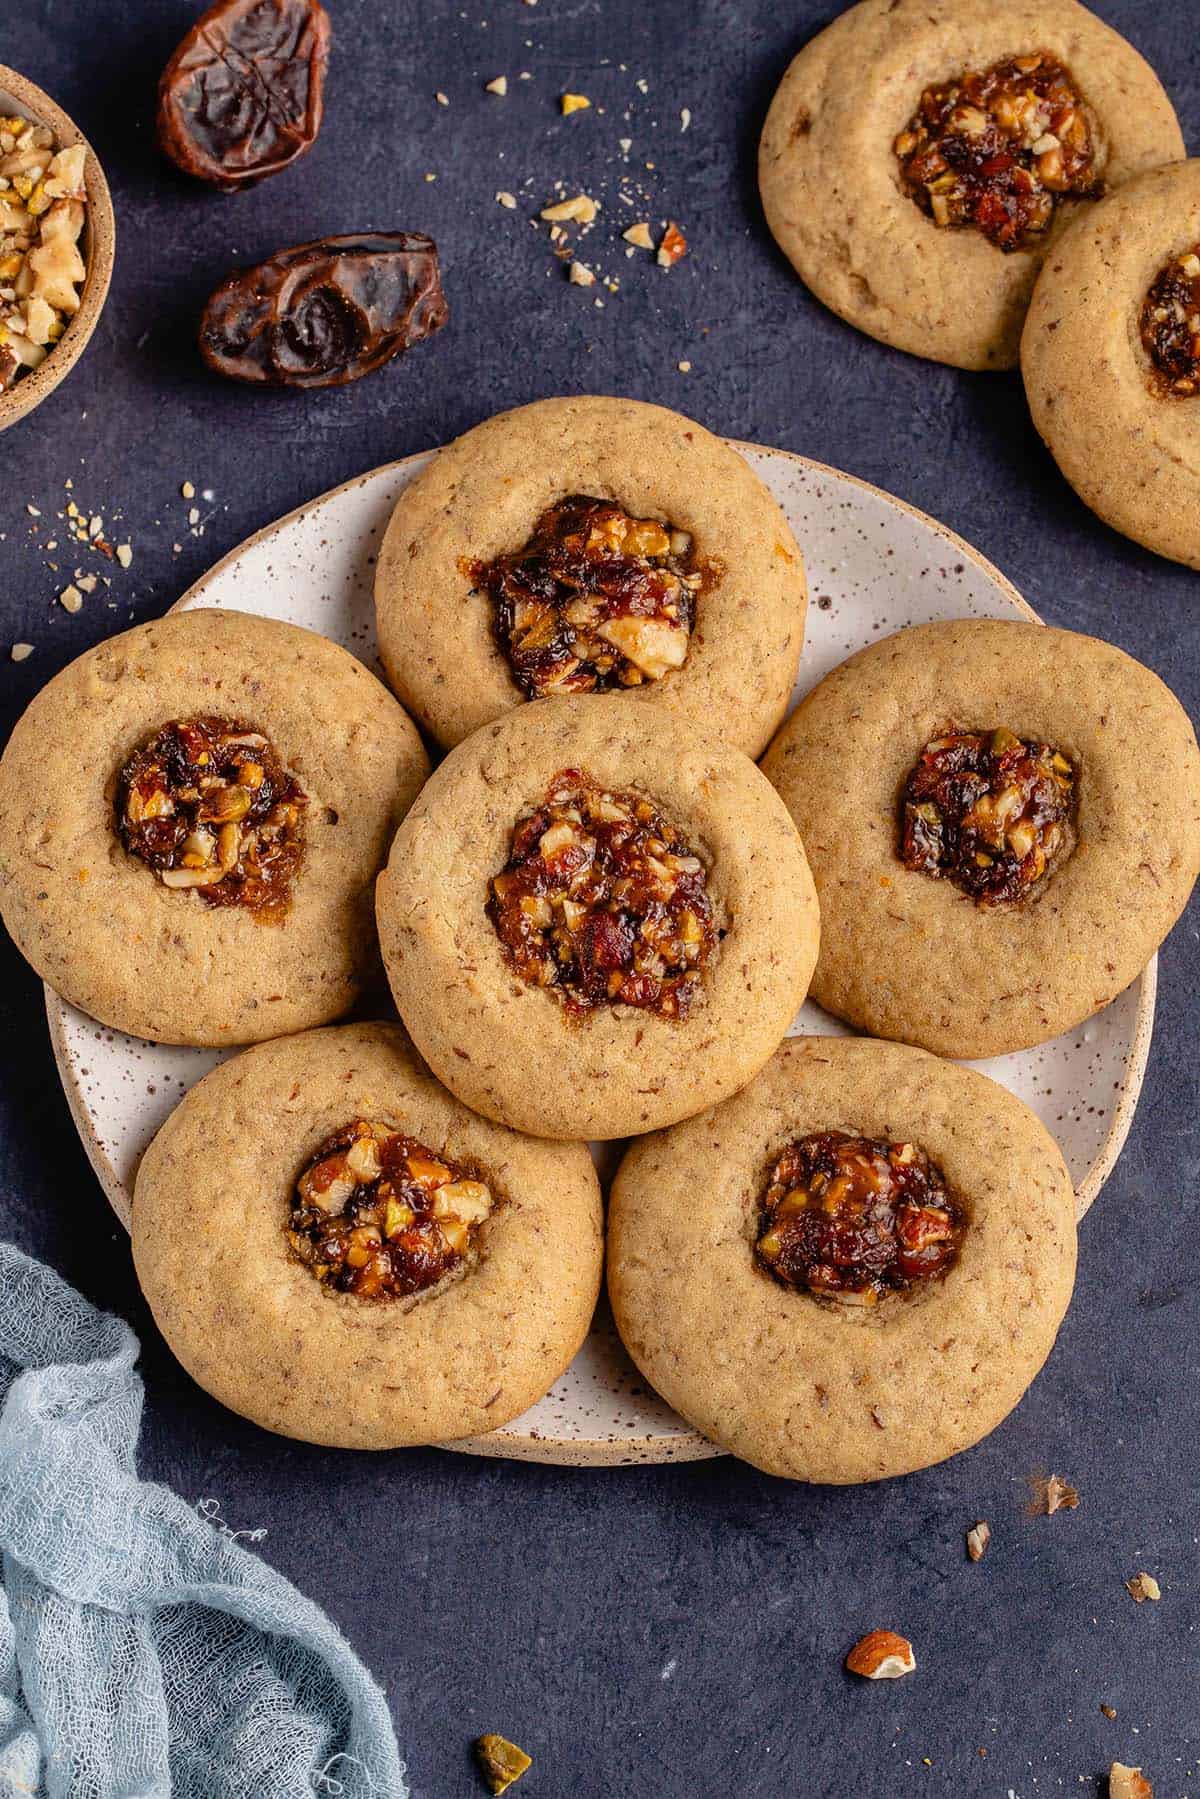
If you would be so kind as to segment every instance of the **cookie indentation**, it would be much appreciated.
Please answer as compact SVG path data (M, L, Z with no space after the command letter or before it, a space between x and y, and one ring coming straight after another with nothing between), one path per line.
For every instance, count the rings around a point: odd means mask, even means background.
M489 884L487 910L511 967L526 981L554 993L569 1011L579 1016L603 1004L628 1004L670 1019L684 1019L693 1004L718 937L704 862L650 799L630 790L607 790L577 769L564 769L552 780L543 804L520 818L513 832L509 860Z
M1103 192L1086 104L1065 65L1045 51L1002 60L981 71L967 70L949 82L925 88L913 117L894 142L903 190L940 227L972 227L1004 252L1021 249L1048 229L1062 197L1096 197Z
M828 1131L799 1138L790 1143L773 1167L760 1208L754 1253L762 1267L783 1285L847 1303L872 1306L889 1293L907 1291L943 1276L958 1256L965 1230L964 1215L948 1194L943 1175L918 1146Z
M697 564L690 534L653 519L635 518L611 501L573 494L543 511L523 549L468 568L474 582L488 593L493 604L495 634L524 696L618 690L655 681L685 664L705 570Z
M358 1119L326 1138L308 1161L295 1184L286 1235L293 1253L323 1285L361 1299L384 1301L407 1297L431 1288L460 1266L475 1244L479 1229L494 1210L495 1198L489 1186L466 1168L389 1126Z
M1069 854L1074 844L1072 822L1077 774L1070 760L1050 744L1020 738L1002 727L985 734L952 730L927 744L907 778L903 796L900 855L907 869L950 881L983 906L1023 900Z
M1161 396L1188 397L1200 391L1200 244L1168 261L1160 271L1143 302L1140 318L1141 340L1153 366L1151 388Z
M167 888L196 890L210 906L240 906L264 922L277 922L288 910L291 886L303 859L305 795L295 776L285 769L271 741L248 723L214 716L200 716L169 722L129 757L117 778L116 827L125 849L148 865Z

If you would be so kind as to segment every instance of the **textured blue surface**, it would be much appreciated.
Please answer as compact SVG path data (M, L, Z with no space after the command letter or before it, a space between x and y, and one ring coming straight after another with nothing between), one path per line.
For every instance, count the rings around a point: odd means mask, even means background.
M330 0L335 36L326 126L313 154L256 192L229 200L188 186L157 161L151 131L154 78L192 12L182 0L33 0L7 19L1 54L51 91L91 134L114 188L121 230L113 292L91 349L66 384L0 445L0 639L35 642L31 661L0 667L0 721L5 729L45 676L130 617L152 616L248 532L363 467L440 442L499 407L566 390L623 392L685 408L717 430L804 451L871 479L939 516L993 557L1049 620L1111 637L1156 668L1198 713L1200 578L1149 557L1099 526L1065 487L1030 428L1017 377L969 376L905 358L856 335L808 298L768 239L757 204L753 153L766 102L791 53L832 9L712 0L488 0L487 5ZM232 1526L267 1528L261 1551L330 1611L387 1687L417 1796L450 1799L478 1791L466 1745L478 1730L502 1729L536 1756L522 1795L645 1795L994 1796L1094 1792L1112 1757L1146 1765L1160 1799L1199 1795L1196 1328L1198 914L1194 908L1163 953L1154 1058L1127 1153L1083 1229L1078 1295L1053 1358L1019 1412L978 1450L944 1468L875 1490L806 1492L723 1461L686 1468L569 1472L424 1453L343 1456L267 1438L200 1395L167 1355L136 1293L126 1248L77 1146L47 1044L37 983L5 944L0 1088L0 1227L139 1330L149 1394L142 1470L192 1498L217 1495ZM246 393L207 376L190 343L199 304L230 265L320 233L367 227L430 230L443 250L452 324L403 363L342 392L301 396ZM42 507L41 539L69 476L81 507L123 517L136 561L74 619L62 612L25 503ZM1160 69L1193 145L1200 142L1200 54L1188 5L1105 0L1101 9ZM605 202L583 256L622 279L618 296L569 287L530 216L560 182ZM904 1629L916 1643L919 1673L896 1685L852 1686L839 1666L850 1641L879 1623ZM693 251L670 275L623 255L619 226L642 216L679 219ZM1050 1519L1025 1516L1028 1474L1052 1468L1077 1482L1081 1507ZM978 1517L992 1522L993 1548L978 1568L965 1562L962 1533ZM1134 1607L1121 1583L1143 1567L1163 1582L1162 1604ZM179 484L212 489L202 538L190 535ZM564 88L588 93L594 109L563 121L554 100ZM522 197L515 213L495 204L500 188ZM482 91L505 72L507 100Z

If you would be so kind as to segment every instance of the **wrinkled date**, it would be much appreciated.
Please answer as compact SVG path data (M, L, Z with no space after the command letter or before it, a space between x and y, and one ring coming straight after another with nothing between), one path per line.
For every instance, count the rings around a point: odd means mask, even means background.
M209 298L202 319L198 342L205 361L216 372L245 382L307 387L342 384L361 377L441 328L448 318L436 246L430 238L416 233L378 233L328 238L281 251L257 267L232 274Z
M330 36L329 18L318 0L219 0L193 26L171 57L159 84L158 133L161 148L182 171L233 193L281 170L312 146L320 129Z

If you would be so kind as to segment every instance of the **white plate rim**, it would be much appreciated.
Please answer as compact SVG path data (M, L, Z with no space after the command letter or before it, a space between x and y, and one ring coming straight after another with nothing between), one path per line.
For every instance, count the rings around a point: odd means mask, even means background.
M583 1466L605 1466L692 1461L725 1453L695 1430L669 1437L650 1435L643 1438L556 1438L540 1433L514 1434L507 1428L440 1447L483 1456ZM1122 1090L1103 1144L1076 1192L1077 1219L1082 1220L1110 1175L1125 1144L1137 1108L1151 1046L1157 986L1157 956L1145 967ZM1018 614L1040 624L1044 622L1000 569L953 530L915 506L866 480L800 453L748 440L726 439L735 449L789 460L809 470L850 483L909 516L941 538L956 554L969 561L1002 593ZM51 1046L71 1116L102 1190L125 1230L130 1230L130 1198L96 1132L65 1043L64 1003L48 984L43 989ZM171 605L170 612L198 605L206 588L243 554L322 504L381 475L427 461L437 448L379 464L309 499L247 537L218 560Z

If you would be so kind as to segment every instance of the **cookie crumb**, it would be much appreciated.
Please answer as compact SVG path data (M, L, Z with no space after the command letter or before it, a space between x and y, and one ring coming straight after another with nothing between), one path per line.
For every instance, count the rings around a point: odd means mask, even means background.
M658 265L665 269L670 269L686 255L688 247L687 241L676 223L669 221L659 245L656 258Z
M435 93L435 100L438 105L443 106L449 106L449 101L448 96L440 90Z
M682 360L677 363L678 372L685 374L690 373L692 368L691 360Z
M622 234L624 241L638 248L649 250L655 248L649 224L645 221L639 221L627 228Z
M517 201L514 195L510 192L506 190L501 190L496 192L495 197L496 202L503 207L510 210L516 209Z
M595 281L595 276L592 270L586 265L574 260L570 263L568 272L570 281L574 284L586 287L592 286Z
M1161 1588L1155 1577L1145 1572L1140 1572L1125 1583L1127 1590L1136 1603L1140 1605L1146 1601L1158 1602L1161 1598Z
M10 657L13 662L19 663L28 659L33 654L34 645L27 642L14 642L10 650Z
M590 99L584 95L570 92L562 94L560 102L562 114L566 116L585 109L589 109L591 105Z
M855 1644L846 1657L845 1666L851 1672L871 1680L900 1678L914 1671L916 1666L915 1656L911 1642L897 1633L886 1629L878 1629L869 1633Z
M598 203L588 195L582 192L567 199L542 208L539 215L544 220L553 222L572 221L587 224L593 223L600 209Z
M129 569L133 559L133 552L131 544L127 542L116 546L115 553L117 561L123 569Z
M1099 1707L1101 1714L1111 1721L1115 1720L1117 1716L1117 1712L1116 1708L1102 1702Z
M500 97L507 96L508 86L506 76L501 75L485 84L485 91Z
M184 480L180 489L181 496L186 500L190 500L194 498L196 489L190 480Z
M67 585L59 594L59 602L68 613L76 614L83 608L83 595L77 586L72 583Z

